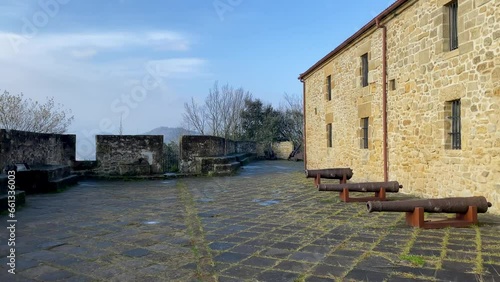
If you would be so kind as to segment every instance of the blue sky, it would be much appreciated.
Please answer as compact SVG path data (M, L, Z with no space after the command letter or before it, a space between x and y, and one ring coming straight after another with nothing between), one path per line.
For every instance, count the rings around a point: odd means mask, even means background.
M334 1L318 0L298 2L253 0L165 1L113 0L106 1L88 0L46 0L34 1L0 0L0 91L6 90L39 100L49 96L71 109L75 117L69 133L77 133L80 151L86 151L84 142L93 142L93 134L103 131L117 133L119 121L122 115L125 134L140 134L159 126L182 126L183 104L191 98L202 101L215 81L246 89L255 97L278 106L285 92L301 96L302 86L296 77L350 36L395 1Z

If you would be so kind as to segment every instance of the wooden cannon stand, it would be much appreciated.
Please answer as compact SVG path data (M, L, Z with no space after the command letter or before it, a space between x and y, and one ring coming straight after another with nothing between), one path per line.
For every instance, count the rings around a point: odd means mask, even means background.
M342 202L357 202L378 201L386 201L386 193L385 188L381 188L379 192L375 192L375 195L372 197L355 197L351 198L349 195L349 191L348 188L343 188L343 192L339 192L339 196ZM319 174L315 177L314 183L316 187L320 184L321 184L321 177ZM346 184L347 182L345 173L342 179L340 179L339 184Z
M413 212L406 212L406 223L410 226L422 228L427 229L433 229L449 227L467 227L473 224L478 224L477 213L477 206L469 206L467 212L463 214L461 213L457 213L455 219L447 219L431 221L424 221L424 209L421 207L416 207Z
M314 180L314 184L316 188L320 183L321 185L321 175L319 174L317 174ZM343 174L343 175L342 179L339 180L339 184L343 184L347 183L347 178L346 174Z
M342 202L357 202L378 201L386 201L386 193L385 188L381 188L379 192L375 192L375 195L371 197L350 197L348 188L343 188L343 191L339 193L339 196Z

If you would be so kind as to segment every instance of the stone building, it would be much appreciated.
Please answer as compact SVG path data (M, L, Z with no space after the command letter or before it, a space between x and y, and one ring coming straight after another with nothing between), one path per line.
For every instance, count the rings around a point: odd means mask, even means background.
M404 192L430 198L484 195L493 205L491 212L500 213L500 35L500 0L398 0L339 46L299 76L304 85L305 149L305 165L307 169L334 167L351 167L354 171L353 181L373 181L396 180L404 185Z

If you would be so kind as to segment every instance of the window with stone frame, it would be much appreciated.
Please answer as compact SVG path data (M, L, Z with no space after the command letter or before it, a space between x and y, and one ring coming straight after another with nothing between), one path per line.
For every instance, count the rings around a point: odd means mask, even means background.
M449 42L450 50L453 50L458 48L458 0L454 0L447 5L448 10L449 24Z
M328 123L330 124L327 124L327 147L331 148L332 146L333 148L333 140L332 123Z
M457 49L459 44L458 39L458 0L453 0L445 5L444 8L443 36L444 42L444 50L452 51Z
M368 149L369 135L369 117L364 117L366 118L361 118L361 120L360 127L361 125L360 148L363 149Z
M328 77L327 75L326 84L326 90L327 94L326 97L327 101L331 101L332 97L331 80L331 75L329 75Z
M368 53L365 53L365 54L361 56L361 86L364 87L368 86L368 74L369 70L368 59Z
M448 130L445 130L446 134L446 149L461 150L461 103L460 99L450 101L446 102L445 109L445 125Z

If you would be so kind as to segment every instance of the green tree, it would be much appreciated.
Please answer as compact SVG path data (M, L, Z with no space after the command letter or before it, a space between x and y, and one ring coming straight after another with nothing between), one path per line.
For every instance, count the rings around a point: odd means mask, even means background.
M254 141L262 143L268 148L274 142L286 140L283 132L283 127L285 123L284 115L279 111L274 109L271 104L264 105L260 99L245 99L245 107L241 114L243 132L242 139Z
M164 171L167 172L178 172L179 168L179 153L180 149L178 144L173 141L167 144L165 142L163 148L164 158Z

